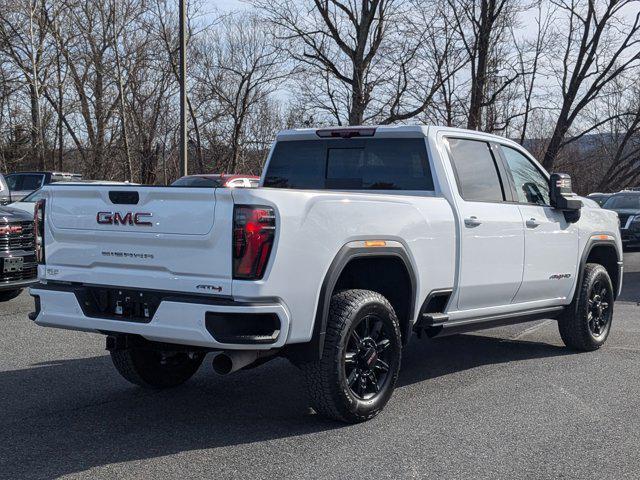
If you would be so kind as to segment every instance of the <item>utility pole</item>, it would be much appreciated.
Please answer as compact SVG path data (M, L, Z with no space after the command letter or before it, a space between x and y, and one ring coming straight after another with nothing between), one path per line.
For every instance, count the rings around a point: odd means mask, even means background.
M180 69L179 73L180 77L179 81L180 86L180 155L179 155L182 173L183 176L188 174L188 159L187 136L187 115L186 104L187 100L186 83L186 49L187 45L186 34L186 0L179 0L180 4L179 9L179 20L180 24L179 29L179 57Z

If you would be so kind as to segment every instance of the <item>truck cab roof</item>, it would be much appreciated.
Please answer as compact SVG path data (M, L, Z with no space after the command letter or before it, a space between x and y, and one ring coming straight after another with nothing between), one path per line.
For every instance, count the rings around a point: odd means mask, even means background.
M465 137L475 137L523 148L520 144L507 138L500 136L483 132L445 126L417 124L413 125L336 126L331 126L319 128L303 128L283 130L276 135L276 141L309 140L328 138L353 138L357 137L366 138L412 138L427 137L431 135L436 135L440 132L445 131L450 134L457 133Z

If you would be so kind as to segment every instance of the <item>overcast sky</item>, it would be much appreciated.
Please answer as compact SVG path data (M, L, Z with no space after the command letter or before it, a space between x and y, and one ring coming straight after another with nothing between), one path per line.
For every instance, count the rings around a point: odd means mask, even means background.
M205 8L216 8L223 11L229 11L248 8L247 4L241 0L204 0ZM535 22L536 14L536 10L533 8L521 17L521 30L525 36L533 36L536 32L536 26ZM626 9L623 10L623 16L631 23L637 12L637 5L628 5Z
M221 10L233 10L242 8L246 8L246 4L244 4L238 0L205 0L205 4L208 4Z

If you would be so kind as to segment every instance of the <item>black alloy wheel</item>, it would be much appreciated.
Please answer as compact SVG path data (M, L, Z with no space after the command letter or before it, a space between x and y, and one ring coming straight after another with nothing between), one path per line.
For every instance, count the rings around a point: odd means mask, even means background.
M596 339L607 333L611 322L611 300L608 289L601 280L597 280L592 286L588 302L588 309L587 318L590 331Z
M360 289L338 291L332 296L322 357L317 360L299 364L304 373L312 405L316 412L330 418L349 423L355 423L369 420L381 412L393 394L401 363L402 347L400 324L393 307L385 297L378 292Z
M581 281L577 286L574 298L558 319L559 331L563 341L567 347L580 351L593 351L603 346L609 335L613 321L614 305L614 290L612 282L606 269L601 264L587 263L581 275Z
M390 363L392 362L390 349L392 334L388 325L386 325L380 317L374 314L369 314L352 326L344 356L344 363L345 375L350 392L356 397L362 400L370 400L384 388L389 378Z

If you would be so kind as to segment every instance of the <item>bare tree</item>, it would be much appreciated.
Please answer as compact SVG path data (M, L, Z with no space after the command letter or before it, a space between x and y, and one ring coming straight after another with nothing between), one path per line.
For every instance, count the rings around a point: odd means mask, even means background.
M636 185L640 178L640 85L630 90L621 89L626 82L617 80L615 90L610 97L607 105L608 115L613 118L604 133L600 135L603 145L603 150L607 158L609 166L601 178L596 188L600 191L611 191ZM630 76L636 79L639 72L637 68ZM602 111L605 106L593 110L594 114Z
M516 139L545 160L546 167L560 166L569 169L581 189L624 187L640 181L640 143L637 81L640 64L640 18L635 0L247 0L253 7L234 13L204 12L204 0L189 0L188 84L189 140L193 172L219 170L259 173L273 135L281 127L309 127L325 124L387 124L417 121L493 131ZM178 77L176 4L173 0L0 0L0 170L54 167L80 171L88 177L138 180L145 183L170 181L178 175Z
M468 57L470 86L468 105L467 128L472 129L482 129L483 109L495 102L498 97L518 76L517 72L511 72L508 76L500 74L500 63L503 52L499 52L499 48L505 41L512 25L520 4L519 0L447 0L449 4L450 19L454 28L458 31ZM499 85L494 79L501 78Z
M523 144L527 138L530 119L534 108L535 95L539 90L538 85L543 54L549 48L550 42L549 33L552 19L553 11L547 8L546 2L539 0L536 6L537 13L535 18L536 30L536 38L520 42L516 36L514 27L510 31L517 57L516 69L519 77L518 82L522 91L523 108L519 139L519 143Z
M47 27L45 18L46 0L25 0L17 1L3 0L0 4L0 48L9 56L24 79L24 83L29 92L31 116L31 142L37 161L38 168L45 169L45 151L41 104L41 96L42 86L48 74L45 64L47 60L46 53Z
M626 24L623 18L623 13L627 7L632 8L638 4L633 0L609 0L584 2L577 0L552 0L558 8L558 15L564 14L563 22L554 30L554 35L564 41L557 54L561 61L556 62L556 74L560 82L561 102L554 129L544 156L543 164L548 170L552 170L557 156L561 149L611 120L610 118L602 118L595 124L582 126L567 139L567 134L586 107L597 98L608 84L640 61L640 11L634 14L630 24Z
M277 90L290 73L286 67L284 51L270 42L261 26L261 20L255 15L236 15L225 18L218 30L220 34L207 49L211 56L203 52L203 65L201 82L208 87L213 98L221 104L223 110L230 119L230 130L229 140L230 156L227 168L228 172L235 172L240 159L241 144L245 134L246 121L253 108Z
M122 63L121 63L118 40L124 29L118 26L116 11L117 9L116 0L112 0L112 23L113 43L112 47L114 52L118 90L120 112L125 161L124 159L124 175L127 180L133 181L133 169L128 135L127 124L125 89L123 75ZM128 17L119 17L125 19Z
M147 24L148 28L155 30L167 55L167 60L176 84L179 80L179 63L178 54L179 50L178 33L178 20L175 2L164 0L154 0L152 21ZM201 130L201 118L193 104L191 92L187 91L187 107L195 141L195 156L197 170L201 173L205 171ZM200 5L194 1L188 2L187 15L187 53L189 65L193 64L194 39L198 33L206 32L213 26L212 22L201 25L194 25L194 17L198 16Z

